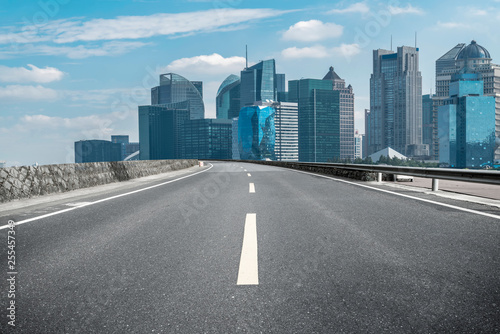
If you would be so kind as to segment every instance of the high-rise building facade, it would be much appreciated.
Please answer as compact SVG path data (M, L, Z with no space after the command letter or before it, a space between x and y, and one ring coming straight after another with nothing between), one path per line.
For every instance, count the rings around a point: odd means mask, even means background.
M232 121L224 119L201 119L199 120L188 120L182 123L181 130L180 157L184 159L232 159Z
M190 112L190 119L200 119L204 118L204 113L205 113L203 100L202 87L202 82L198 81L190 81L179 75L174 73L160 74L160 85L152 88L151 91L151 105L160 105L184 102L184 101L188 101L188 108Z
M298 103L286 102L268 102L258 101L255 105L272 107L275 111L274 121L276 137L275 142L275 157L277 161L298 161Z
M428 146L430 151L430 157L433 157L431 153L431 148L433 145L434 120L433 111L433 95L427 94L422 96L422 143Z
M495 98L491 96L483 96L484 81L479 80L480 75L476 73L460 73L452 76L449 88L450 98L444 101L443 105L438 108L439 161L448 164L452 167L465 168L480 168L486 165L494 165L495 139Z
M81 140L74 143L75 157L75 163L103 162L117 161L121 161L121 144L105 140Z
M139 106L139 132L140 154L140 160L173 159L180 158L181 151L180 142L180 133L183 122L190 119L189 101L184 102L164 105Z
M277 89L275 59L270 59L258 63L241 71L240 78L241 82L240 95L240 109L246 106L252 106L257 101L277 101Z
M329 80L333 82L333 90L336 90L340 92L340 142L340 159L353 159L355 147L354 140L354 96L353 89L351 85L346 86L344 80L335 72L333 67L331 66L328 72L322 80Z
M240 158L238 142L238 117L232 119L232 159L237 160L241 159Z
M240 78L235 75L230 75L223 81L218 90L216 97L216 115L217 119L232 119L238 117L240 109Z
M379 49L373 51L373 73L370 79L370 110L366 135L368 151L368 155L388 147L408 156L423 156L428 155L428 148L422 144L422 80L419 68L419 48L403 46L397 48L397 52Z
M354 153L354 159L362 159L363 157L363 139L364 135L358 132L360 131L356 130L355 129L354 138L354 144L355 148Z
M268 106L249 106L241 109L238 120L238 145L240 158L246 160L275 160L275 110Z
M340 90L333 90L333 81L329 80L307 79L289 81L289 101L298 103L298 125L299 161L308 162L327 162L340 157Z
M439 150L440 150L437 127L438 113L439 107L445 104L445 101L449 99L450 95L449 88L453 75L465 72L478 74L480 79L484 82L484 96L491 96L495 98L496 119L495 121L496 143L497 148L495 155L495 159L500 159L500 65L493 64L491 56L488 50L473 40L469 45L462 43L458 44L436 61L436 94L433 98L433 112L434 120L433 143L434 148L433 153L436 160L440 155Z

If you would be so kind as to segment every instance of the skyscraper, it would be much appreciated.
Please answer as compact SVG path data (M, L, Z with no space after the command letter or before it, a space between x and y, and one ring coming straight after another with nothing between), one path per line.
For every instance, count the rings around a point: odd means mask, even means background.
M274 120L276 137L275 142L275 157L277 161L298 161L299 156L298 153L298 103L286 102L267 102L259 101L255 105L272 107L275 111Z
M105 140L81 140L74 143L75 155L75 163L102 162L117 161L121 161L121 144Z
M139 132L140 154L140 160L173 159L180 158L181 153L180 140L180 132L181 126L184 121L189 120L190 115L189 104L188 100L183 102L163 105L139 106Z
M434 148L433 152L435 160L440 156L439 149L439 144L437 128L438 112L439 107L445 104L445 101L449 99L450 95L449 88L453 75L463 72L479 74L479 79L484 82L484 96L492 96L495 98L496 112L496 137L497 147L495 155L495 159L500 159L500 147L499 149L500 139L500 65L493 64L491 56L488 50L473 40L469 45L462 43L458 44L436 61L436 94L433 98L433 112L434 120L433 143Z
M181 139L180 148L180 157L184 159L232 159L232 121L224 119L201 119L199 120L188 120L183 122L180 135Z
M262 61L241 71L240 105L240 109L244 107L253 105L255 101L277 100L277 87L276 78L275 59Z
M363 139L364 135L359 133L358 129L357 131L356 129L354 135L355 148L354 159L361 158L359 159L363 158Z
M240 109L240 78L235 75L230 75L223 81L218 90L216 97L216 115L217 119L232 119L238 117Z
M448 164L453 167L466 168L479 168L485 165L492 165L494 161L495 139L495 98L491 96L483 96L484 83L478 73L468 73L464 72L452 76L449 88L450 98L444 101L443 105L438 108L439 161Z
M307 79L289 81L289 102L298 102L298 129L299 161L308 162L327 162L336 158L340 158L340 90L333 90L333 81L329 80Z
M333 67L331 66L328 72L322 80L329 80L333 82L333 90L336 90L340 92L340 110L339 108L340 116L340 159L354 159L354 153L354 95L352 85L345 86L345 80L343 79L335 72Z
M275 121L274 123L275 110L268 106L249 106L241 109L238 120L238 146L241 159L250 160L267 160L265 159L275 160Z
M152 88L151 91L151 105L160 105L176 103L188 101L188 108L190 112L190 119L200 119L204 118L204 107L202 89L202 82L198 81L190 81L179 75L174 73L160 74L160 85Z
M433 144L433 129L434 125L433 114L433 95L427 94L422 96L422 140L423 144L429 146L429 151Z
M397 48L397 52L379 49L373 51L373 73L370 79L370 110L366 135L368 151L368 155L388 147L408 156L428 156L428 148L422 144L422 80L419 68L419 48L403 46Z

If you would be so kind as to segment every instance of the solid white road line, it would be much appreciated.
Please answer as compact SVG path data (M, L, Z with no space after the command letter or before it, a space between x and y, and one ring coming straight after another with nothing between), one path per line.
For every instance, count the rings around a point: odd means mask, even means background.
M255 193L255 187L254 183L249 183L249 193Z
M251 177L251 174L249 173L247 173L248 177Z
M256 213L247 213L244 230L244 235L237 281L237 285L259 285L258 276L258 260L257 241L256 218Z
M53 216L70 211L80 208L92 205L110 200L121 197L151 189L165 185L171 183L205 172L213 168L213 164L209 164L211 165L208 169L185 176L172 180L155 185L133 191L118 195L106 198L92 202L88 202L79 206L72 207L58 211L43 215L16 222L15 221L15 226L30 222L49 217ZM0 226L0 230L5 229L9 227L9 225L3 225L5 226Z
M297 170L292 170L295 172L312 175L337 181L357 186L374 190L402 197L409 198L415 200L433 204L450 208L471 213L484 216L490 217L496 219L500 219L500 216L465 208L460 207L448 204L425 199L403 194L391 191L373 187L357 183L335 178L319 174L301 171Z

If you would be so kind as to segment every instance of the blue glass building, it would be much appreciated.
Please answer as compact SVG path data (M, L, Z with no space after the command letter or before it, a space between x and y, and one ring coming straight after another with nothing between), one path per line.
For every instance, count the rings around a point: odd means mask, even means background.
M204 118L204 107L202 89L202 82L198 81L190 81L183 77L174 73L160 74L160 85L152 88L151 91L151 105L160 105L176 103L187 101L189 102L188 107L190 114L190 119L200 119Z
M232 121L223 119L202 119L200 120L188 120L183 123L181 127L181 158L186 159L232 159Z
M275 59L262 61L250 67L244 69L241 73L240 108L253 105L255 101L277 100L277 83L276 78Z
M341 138L340 127L340 99L341 91L337 90L333 90L333 81L329 80L309 79L289 80L289 98L290 102L298 102L298 145L299 161L308 162L327 162L340 157L341 152L340 149Z
M223 81L218 90L216 98L216 115L217 119L232 119L238 117L240 109L240 78L235 75L230 75Z
M453 75L449 86L450 98L444 101L444 105L438 107L438 115L439 160L443 163L448 163L451 167L466 168L480 168L494 163L495 141L495 98L491 96L484 96L484 83L476 73L461 73Z
M276 137L274 120L275 110L268 106L252 106L242 108L239 114L238 123L238 146L241 159L250 160L267 160L265 159L275 160L275 137Z
M121 144L105 140L82 140L74 143L75 157L75 163L103 162L116 161L121 161Z
M139 132L140 160L173 159L180 158L181 153L180 138L181 124L190 118L189 101L184 102L164 105L139 106Z

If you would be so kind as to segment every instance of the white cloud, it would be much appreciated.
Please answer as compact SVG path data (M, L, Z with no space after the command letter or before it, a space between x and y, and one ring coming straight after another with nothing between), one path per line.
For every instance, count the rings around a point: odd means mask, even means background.
M39 68L32 64L28 64L29 69L22 67L17 67L11 68L6 66L0 65L0 82L19 83L33 82L40 83L47 83L61 80L64 75L64 73L56 68L51 67Z
M347 58L353 57L361 52L360 46L357 44L346 44L342 43L339 47L335 47L333 48L333 52L337 54L342 55Z
M470 12L470 14L478 16L484 16L488 15L488 11L483 9L473 8L471 8L469 12Z
M301 21L289 27L287 31L283 33L283 40L306 41L317 41L332 38L340 37L343 32L343 26L332 23L324 23L318 20L312 20L308 21Z
M409 4L405 7L398 7L389 5L388 8L389 12L393 15L408 14L417 14L419 15L424 14L424 11L418 7L414 7L410 4Z
M370 8L363 2L358 2L360 3L355 3L343 9L334 9L327 12L327 14L337 14L352 13L356 13L367 14L370 10Z
M360 53L361 50L358 44L346 44L342 43L339 47L327 48L321 45L316 45L311 47L307 47L301 48L293 47L282 50L281 54L285 58L289 59L310 58L325 58L330 57L334 55L350 58Z
M469 28L469 25L463 23L453 22L442 22L438 21L437 26L438 28L451 29L465 29Z
M72 59L81 59L96 56L114 56L123 54L144 46L149 44L148 43L136 42L130 42L113 41L109 42L106 42L101 45L91 45L85 46L81 45L75 46L60 46L38 45L29 44L23 45L17 45L15 49L9 48L0 49L0 58L4 57L5 58L20 54L30 54L56 56L65 56Z
M7 101L21 102L30 101L50 100L54 100L58 98L59 94L55 90L38 85L37 86L25 85L9 85L4 87L0 87L0 99Z
M288 12L270 9L243 9L225 8L202 11L170 14L163 13L146 16L122 16L112 19L94 19L85 21L80 18L76 18L52 21L42 26L28 26L8 34L0 34L0 43L30 43L51 41L57 43L71 43L81 41L91 41L147 38L155 36L172 36L183 34L218 31L220 29L226 29L235 25L255 20L277 17Z
M234 73L238 73L245 67L245 58L236 56L225 58L219 54L215 53L209 55L202 55L189 58L183 58L173 61L162 70L164 72L174 72L182 75L182 73L205 74L223 74L228 75Z
M316 45L316 46L300 48L294 47L289 48L282 50L281 54L285 58L291 59L304 58L325 58L329 56L328 50L324 46Z

